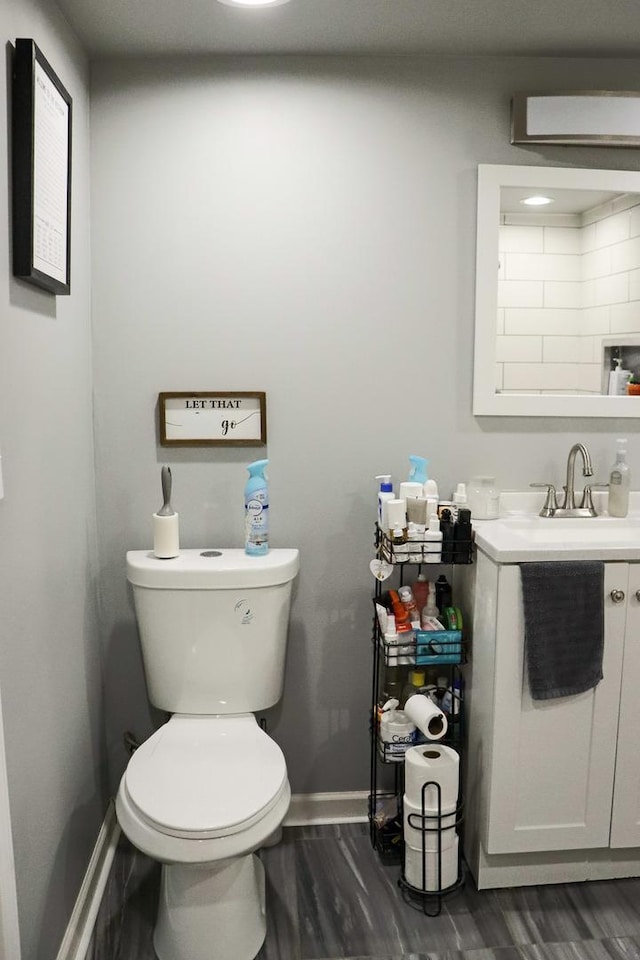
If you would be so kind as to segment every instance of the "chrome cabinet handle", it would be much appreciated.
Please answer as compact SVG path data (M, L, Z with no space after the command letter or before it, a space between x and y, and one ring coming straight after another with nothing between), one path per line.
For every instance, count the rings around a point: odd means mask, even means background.
M623 602L625 598L625 594L623 590L617 589L613 589L610 594L611 600L615 603L619 603ZM637 595L640 594L640 589L636 595L640 600L640 596Z

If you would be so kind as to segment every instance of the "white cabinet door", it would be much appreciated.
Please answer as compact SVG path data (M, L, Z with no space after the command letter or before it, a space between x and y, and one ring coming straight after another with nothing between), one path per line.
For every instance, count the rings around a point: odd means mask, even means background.
M627 618L622 671L621 697L618 730L618 743L611 829L611 848L640 847L640 564L631 564L625 605Z
M579 695L545 701L531 700L524 658L524 627L520 571L518 565L501 565L498 580L493 728L488 756L483 759L490 767L486 849L489 854L598 848L609 846L621 670L626 612L626 603L614 604L609 594L616 588L627 592L628 564L610 563L605 564L605 643L603 669L604 678L595 689Z

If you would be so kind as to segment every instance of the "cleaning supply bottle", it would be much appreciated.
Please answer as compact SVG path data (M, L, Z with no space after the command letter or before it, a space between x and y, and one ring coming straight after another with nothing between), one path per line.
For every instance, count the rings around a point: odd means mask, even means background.
M394 496L391 475L379 475L375 478L380 481L380 486L378 494L378 525L381 530L388 531L388 526L386 504L388 500L394 499Z
M407 700L412 696L423 691L425 684L425 674L424 670L416 669L409 672L407 681L402 690L400 698L400 703L401 709L405 705Z
M410 623L413 629L420 629L420 613L413 594L411 587L405 585L399 587L398 592L400 600L404 605L409 616Z
M458 512L458 518L454 525L453 548L453 563L471 563L472 543L471 510L465 508L461 508Z
M452 605L452 588L444 574L439 576L435 583L435 602L437 607L440 611Z
M258 556L267 554L269 549L268 542L268 485L264 471L269 461L265 459L253 462L247 468L249 475L245 488L245 552L250 555Z
M428 461L423 457L415 455L410 455L409 459L411 466L408 478L409 482L423 483L427 480L427 465Z
M451 510L444 508L440 517L440 528L443 538L442 543L441 562L447 564L453 563L454 559L454 524L452 519Z
M425 545L424 550L426 563L440 563L442 550L443 535L440 529L440 522L436 516L432 516L429 523L429 526L425 532Z
M418 575L416 580L412 586L412 590L415 601L419 611L421 612L427 602L429 591L429 582L425 574L421 574Z
M617 439L616 461L610 472L609 483L608 512L611 517L626 517L628 513L630 481L630 469L626 461L626 439Z

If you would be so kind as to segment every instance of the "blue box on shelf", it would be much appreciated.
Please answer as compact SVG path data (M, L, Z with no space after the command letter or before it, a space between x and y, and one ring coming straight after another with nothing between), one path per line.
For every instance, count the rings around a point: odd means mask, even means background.
M462 659L462 634L460 630L425 631L419 630L415 632L416 642L416 665L434 665L448 663L460 663Z

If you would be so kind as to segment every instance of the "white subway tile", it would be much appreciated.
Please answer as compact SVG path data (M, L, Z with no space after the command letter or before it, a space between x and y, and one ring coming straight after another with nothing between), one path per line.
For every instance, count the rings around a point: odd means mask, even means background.
M581 319L580 328L583 334L588 335L607 335L610 331L610 320L611 306L603 306L601 307L590 307L583 310Z
M581 307L584 309L596 306L595 278L591 280L585 280L581 283L580 298Z
M573 254L577 255L581 253L581 230L578 228L556 227L544 227L544 234L543 241L545 254Z
M640 268L640 237L636 237L614 245L610 248L611 252L611 273L617 273L623 271L628 271Z
M636 205L630 212L630 236L633 237L640 235L640 205Z
M505 318L505 312L504 308L498 308L497 312L496 333L499 336L504 334Z
M598 278L593 281L595 285L595 305L605 305L623 302L628 300L629 281L626 273L614 274L607 277Z
M586 393L600 394L602 391L602 384L603 372L602 365L595 363L578 364L576 385L577 389Z
M512 253L508 252L504 254L505 270L503 279L516 281L523 280L545 280L544 267L544 255L540 253L536 254L526 253Z
M634 270L629 273L629 300L640 300L640 270Z
M543 303L543 281L510 281L498 281L498 307L541 307Z
M606 247L598 250L593 250L583 254L581 258L582 278L585 281L599 277L606 276L612 272L611 267L611 247Z
M580 327L581 311L576 309L530 309L508 308L505 311L505 324L504 331L506 335L542 335L546 334L563 335L576 335L580 333Z
M595 223L582 225L580 232L580 242L581 250L583 254L591 251L597 249L596 232Z
M561 362L574 363L590 363L593 359L593 338L585 338L581 336L544 336L542 358L544 363L557 363Z
M572 363L556 363L552 364L544 363L535 364L531 363L504 363L504 388L510 390L522 390L535 389L540 390L559 389L570 390L576 388L578 364Z
M637 300L622 304L615 304L611 306L611 333L640 333L640 301Z
M577 308L581 306L581 286L580 282L564 282L549 281L544 283L544 306L550 308Z
M543 252L543 227L537 226L515 226L501 225L499 229L499 249L504 252L537 253Z
M631 223L630 213L628 210L615 214L600 221L595 224L596 236L596 247L602 247L617 243L630 237Z
M496 342L496 360L503 362L542 362L542 336L499 336Z

